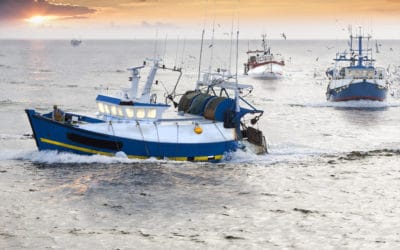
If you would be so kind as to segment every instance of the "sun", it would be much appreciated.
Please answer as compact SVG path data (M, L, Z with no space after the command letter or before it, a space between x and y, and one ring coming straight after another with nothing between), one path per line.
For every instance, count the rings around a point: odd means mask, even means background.
M48 17L44 16L36 15L38 16L33 16L30 18L25 20L27 21L27 22L35 25L39 25L44 23L44 22L48 20Z

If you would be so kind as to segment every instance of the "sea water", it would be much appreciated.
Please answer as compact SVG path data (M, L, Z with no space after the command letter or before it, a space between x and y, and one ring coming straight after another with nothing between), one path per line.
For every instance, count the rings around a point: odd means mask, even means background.
M184 73L177 92L181 93L194 88L197 75L200 42L196 40L180 41L156 42L149 40L115 41L88 40L73 48L67 40L1 40L0 48L0 249L47 249L100 249L231 248L235 249L302 248L400 248L400 236L398 194L400 187L400 119L399 81L400 49L399 41L382 41L381 53L375 54L377 64L388 69L392 83L387 102L360 101L341 103L326 102L325 93L328 81L325 75L326 68L331 67L336 52L346 49L347 41L271 41L272 53L282 53L286 62L284 78L271 81L255 80L242 76L243 66L247 59L246 49L258 48L260 41L240 40L238 70L240 83L253 84L254 90L245 97L257 107L265 111L257 126L267 137L269 155L256 155L249 151L238 151L232 155L232 159L218 163L196 163L149 159L145 160L131 160L123 157L87 156L53 152L38 152L24 109L33 108L46 113L56 103L62 110L95 116L96 110L95 99L97 94L118 94L119 87L129 87L127 67L141 65L146 58L162 57L167 67L182 67ZM202 65L204 71L230 67L235 72L235 52L229 57L230 41L206 41ZM177 74L160 70L157 77L159 84L153 87L162 102L176 84ZM144 70L142 78L147 76Z

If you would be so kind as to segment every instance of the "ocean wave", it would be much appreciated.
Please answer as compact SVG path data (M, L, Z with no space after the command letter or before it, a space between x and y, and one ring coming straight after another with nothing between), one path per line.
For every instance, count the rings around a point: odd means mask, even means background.
M391 157L396 155L400 155L400 149L389 149L385 148L383 149L377 149L365 151L354 151L348 152L341 154L338 155L338 159L341 160L351 161L363 159L369 157L377 157L375 156Z
M22 135L8 134L0 134L0 140L21 140L32 139L32 134L27 133Z
M238 150L231 155L228 160L225 160L225 162L234 163L259 163L265 165L269 165L281 162L297 162L309 158L313 156L317 156L327 153L316 149L300 146L302 145L271 145L268 149L268 154L257 154L249 150Z
M3 99L5 100L0 100L0 105L10 105L18 103L16 102L15 102L9 99Z
M25 82L23 81L11 81L8 83L13 84L25 84Z

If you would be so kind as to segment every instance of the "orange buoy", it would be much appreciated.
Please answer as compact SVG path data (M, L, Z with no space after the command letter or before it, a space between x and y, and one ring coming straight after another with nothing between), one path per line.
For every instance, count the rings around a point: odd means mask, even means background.
M199 125L196 125L194 129L194 131L196 134L200 134L204 131L203 130Z

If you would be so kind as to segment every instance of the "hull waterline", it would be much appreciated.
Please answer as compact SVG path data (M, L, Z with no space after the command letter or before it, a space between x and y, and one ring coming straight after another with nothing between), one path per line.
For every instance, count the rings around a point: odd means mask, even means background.
M283 70L281 65L275 64L264 64L266 65L261 65L250 69L247 73L250 77L258 79L263 79L267 80L269 79L273 80L274 79L278 79L282 78L283 74Z

